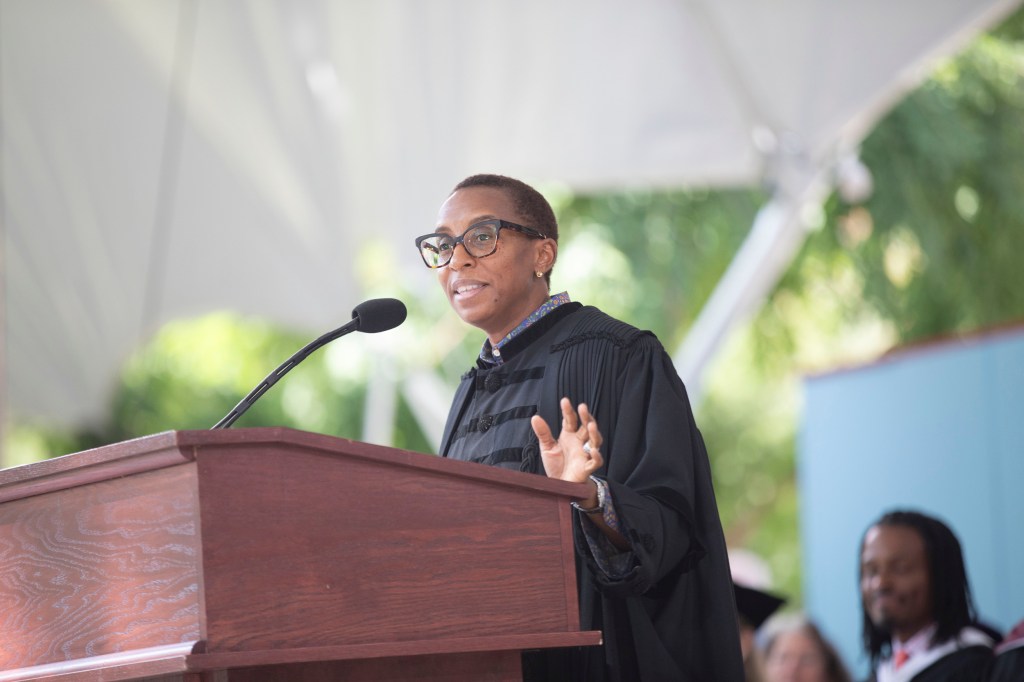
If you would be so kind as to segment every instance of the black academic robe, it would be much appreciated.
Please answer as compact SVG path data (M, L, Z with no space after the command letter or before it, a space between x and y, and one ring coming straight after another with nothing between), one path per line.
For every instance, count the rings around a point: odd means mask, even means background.
M1024 682L1024 644L1019 645L1005 650L1000 650L993 660L992 665L985 682Z
M980 645L973 645L958 649L940 658L910 678L907 682L987 682L993 655L991 647ZM875 682L876 678L873 674L868 682Z
M992 659L992 648L984 646L969 646L951 653L932 664L913 677L913 682L983 682L986 677L986 671Z
M563 395L589 406L602 432L605 463L597 475L607 481L633 555L631 567L624 576L611 580L598 567L581 532L584 519L574 514L582 630L602 630L604 646L534 653L524 658L524 679L569 681L743 681L734 598L724 538L713 490L708 456L681 381L661 343L652 335L616 320L593 308L570 302L547 315L501 349L504 364L494 368L481 363L464 376L451 407L440 454L544 474L536 438L528 422L534 412L542 415L557 436L561 423L558 401Z

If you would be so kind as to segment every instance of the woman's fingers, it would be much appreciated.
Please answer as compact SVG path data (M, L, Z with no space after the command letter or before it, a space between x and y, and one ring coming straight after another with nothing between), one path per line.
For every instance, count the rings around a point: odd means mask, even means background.
M531 425L538 439L539 444L542 449L550 450L557 446L557 442L554 438L550 428L545 420L539 415L534 415L531 419Z
M562 432L576 432L578 428L577 412L573 409L571 402L567 397L563 397L560 402L563 420L562 421Z
M586 438L592 449L600 448L603 442L603 439L598 428L597 423L585 403L581 403L579 407L580 420L586 429Z
M586 481L587 477L600 469L604 461L603 455L599 450L603 441L597 422L586 405L581 403L577 411L566 396L559 401L562 414L562 428L556 440L547 422L539 415L534 415L531 419L531 425L537 438L545 471L548 476L578 482Z

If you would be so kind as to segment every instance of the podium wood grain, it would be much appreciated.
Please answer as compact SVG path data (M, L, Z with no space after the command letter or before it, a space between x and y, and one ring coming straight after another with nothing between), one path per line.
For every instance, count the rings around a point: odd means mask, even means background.
M189 678L215 679L308 679L343 674L345 679L385 679L389 668L403 671L398 679L421 679L410 672L461 680L469 667L516 679L520 649L596 644L600 633L580 633L568 501L581 487L541 477L285 429L245 429L166 433L0 472L0 680L35 679L101 679Z

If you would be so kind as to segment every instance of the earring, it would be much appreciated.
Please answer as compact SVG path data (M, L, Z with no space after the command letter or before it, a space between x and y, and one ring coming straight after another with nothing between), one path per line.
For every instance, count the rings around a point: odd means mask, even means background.
M536 271L535 274L537 278L542 278L544 275L544 273L540 271Z

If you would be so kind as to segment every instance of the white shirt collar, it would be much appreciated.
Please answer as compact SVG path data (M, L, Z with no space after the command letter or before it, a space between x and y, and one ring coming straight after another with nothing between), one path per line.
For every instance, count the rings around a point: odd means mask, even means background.
M905 642L900 642L895 636L891 642L893 654L900 650L904 651L911 657L923 653L928 650L931 645L932 639L939 625L934 622L923 628L913 635Z

